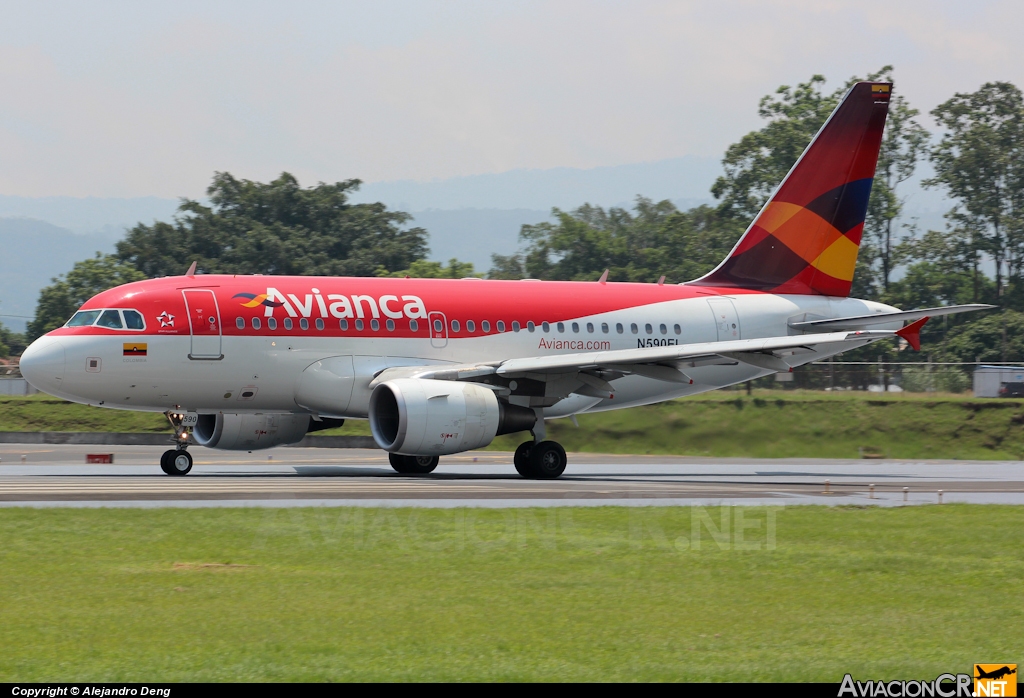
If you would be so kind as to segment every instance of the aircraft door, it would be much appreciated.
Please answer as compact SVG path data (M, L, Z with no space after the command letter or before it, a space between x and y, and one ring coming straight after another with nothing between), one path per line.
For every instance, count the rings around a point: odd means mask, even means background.
M191 350L189 354L189 359L200 360L214 360L223 358L222 349L221 323L216 299L213 291L206 289L187 289L182 291L188 313L191 338Z
M733 302L727 298L707 299L715 320L718 341L737 340L741 338L739 319Z
M446 347L448 339L448 329L446 317L443 313L435 311L429 314L428 319L431 342L431 346L435 348L442 348Z

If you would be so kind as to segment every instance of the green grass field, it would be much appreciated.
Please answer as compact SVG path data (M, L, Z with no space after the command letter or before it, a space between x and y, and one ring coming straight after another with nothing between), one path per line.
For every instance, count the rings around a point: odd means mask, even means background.
M697 549L691 508L596 508L495 510L365 509L0 509L0 681L674 680L834 681L848 671L858 678L933 678L941 672L967 672L973 662L1018 662L1024 642L1024 532L1021 507L936 505L893 509L800 507L774 509L774 549L769 549L768 509L726 508L733 534L722 547L703 528ZM757 549L737 550L737 524L744 525L744 542ZM720 510L708 509L708 519L721 528Z
M1024 459L1024 400L976 399L964 396L884 396L862 393L835 393L762 390L749 397L740 392L720 391L652 406L578 416L579 429L566 419L549 421L549 437L558 440L570 451L752 457L808 457L857 458L863 453L902 458ZM0 431L163 431L168 428L162 415L88 407L41 396L0 398ZM326 431L321 434L369 435L367 421L349 421L342 429ZM522 434L496 438L490 449L511 450L523 439Z

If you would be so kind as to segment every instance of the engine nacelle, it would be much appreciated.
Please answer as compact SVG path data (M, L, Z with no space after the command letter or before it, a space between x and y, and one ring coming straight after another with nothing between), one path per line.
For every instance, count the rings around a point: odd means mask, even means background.
M491 389L472 383L414 378L389 380L375 387L370 397L369 418L372 433L377 444L387 451L407 455L445 455L483 447L489 444L496 435L531 429L536 421L536 414L528 408L500 403Z
M310 416L301 414L218 414L200 414L192 435L197 444L208 447L225 450L253 450L269 448L280 445L296 443L304 437L310 428Z

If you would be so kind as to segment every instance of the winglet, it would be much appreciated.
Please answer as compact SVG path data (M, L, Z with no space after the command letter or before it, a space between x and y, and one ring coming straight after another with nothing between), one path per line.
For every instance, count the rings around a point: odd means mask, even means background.
M186 273L186 277L194 277L196 271L197 265L197 261L193 261Z
M920 351L921 347L920 338L920 332L923 326L929 321L930 317L926 316L908 325L900 330L896 331L896 335L906 340L915 351Z

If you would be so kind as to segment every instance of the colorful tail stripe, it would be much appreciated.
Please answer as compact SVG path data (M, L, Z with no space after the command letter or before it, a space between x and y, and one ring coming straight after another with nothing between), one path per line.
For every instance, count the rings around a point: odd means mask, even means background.
M730 287L796 294L816 294L845 297L849 295L891 93L891 83L861 82L850 89L725 261L711 273L693 283L701 285Z

